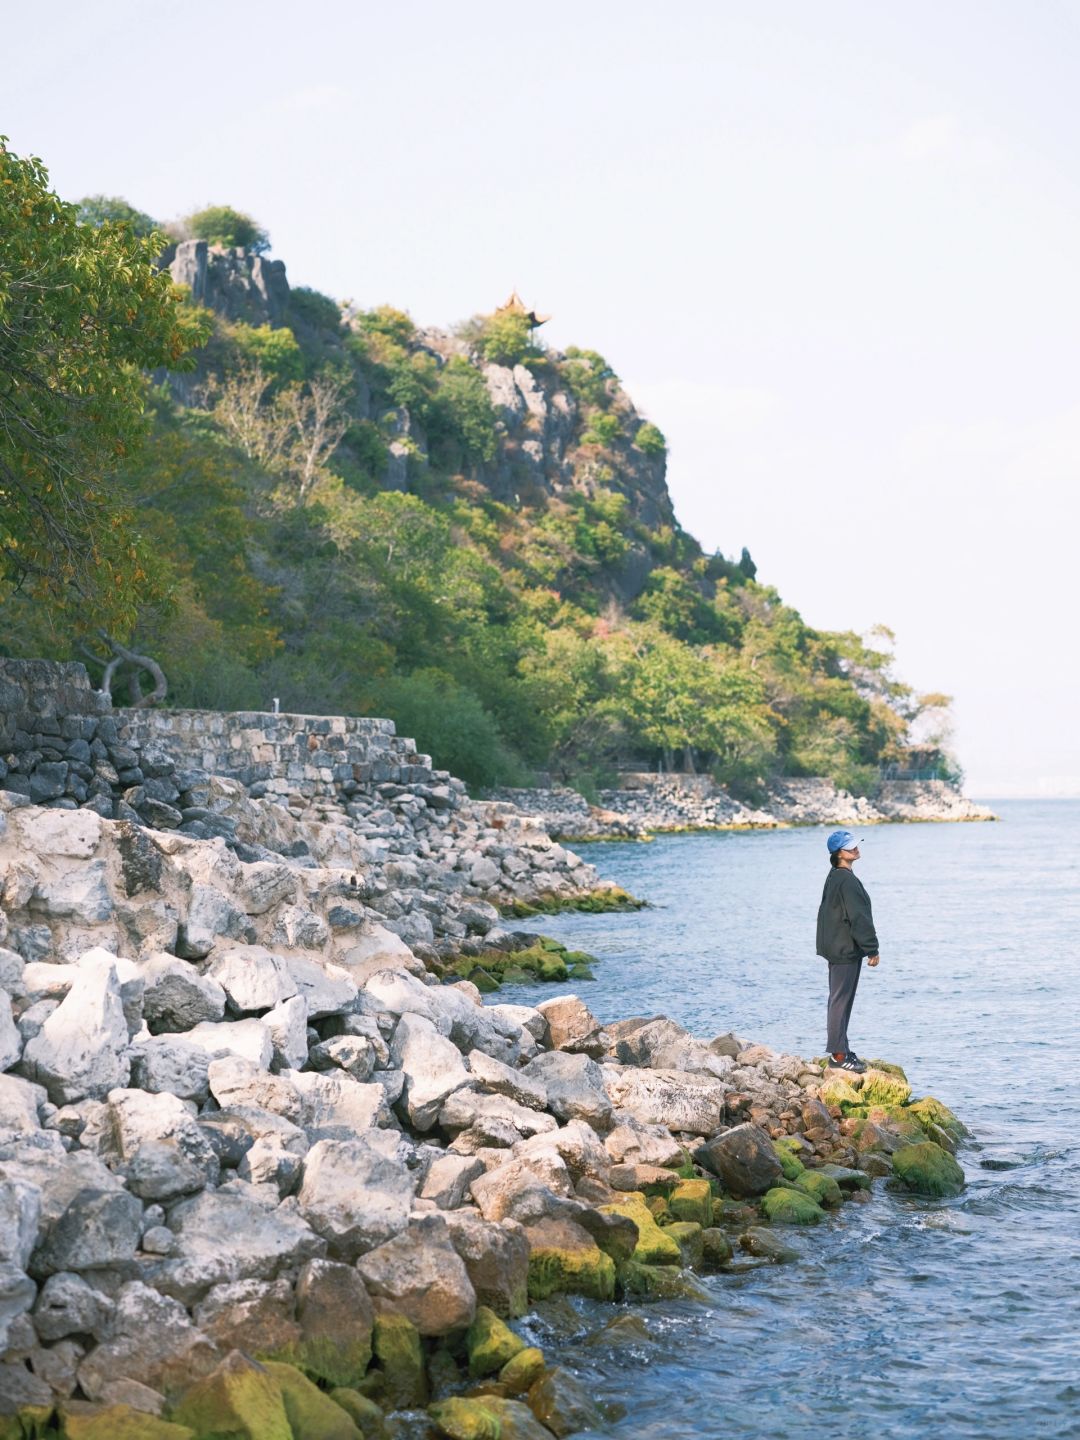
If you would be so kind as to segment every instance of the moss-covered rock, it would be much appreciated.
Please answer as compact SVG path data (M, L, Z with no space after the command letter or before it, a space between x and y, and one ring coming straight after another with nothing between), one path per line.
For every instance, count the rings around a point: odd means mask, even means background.
M477 1309L475 1317L467 1332L466 1339L470 1377L482 1378L500 1371L507 1362L525 1348L525 1343L488 1307L481 1306Z
M386 1440L387 1432L383 1411L375 1402L349 1387L339 1387L330 1391L330 1398L345 1411L352 1420L365 1440Z
M499 1382L510 1396L518 1395L527 1391L544 1372L545 1364L543 1352L538 1347L525 1347L508 1360L499 1373Z
M388 1409L407 1408L426 1404L428 1396L421 1341L415 1326L404 1316L386 1310L376 1314L373 1330L373 1351L381 1377L380 1393Z
M172 1418L177 1425L186 1426L202 1440L294 1440L279 1384L266 1368L234 1350L210 1374L193 1385L174 1408Z
M926 1140L898 1149L891 1157L895 1179L892 1183L915 1193L928 1196L956 1196L964 1189L965 1181L961 1167L950 1154L932 1141Z
M790 1182L797 1180L804 1172L805 1166L796 1153L796 1143L793 1137L786 1137L773 1142L773 1147L782 1167L784 1179Z
M915 1117L924 1128L933 1125L943 1129L957 1144L971 1133L948 1107L934 1097L928 1096L914 1102L908 1107L909 1113Z
M810 1196L798 1190L781 1186L772 1189L766 1193L761 1202L764 1215L770 1222L777 1223L801 1225L818 1224L824 1217L824 1212Z
M523 1401L507 1398L491 1397L484 1402L500 1424L500 1440L550 1440L551 1432L537 1420L532 1411Z
M428 1412L442 1436L450 1440L501 1440L501 1426L498 1418L486 1405L483 1398L453 1397L428 1405Z
M718 1227L705 1228L702 1236L704 1256L704 1264L711 1266L720 1266L728 1264L733 1258L734 1251L731 1240L726 1232Z
M842 1074L827 1074L819 1089L819 1097L825 1104L838 1106L846 1113L851 1108L857 1108L863 1103L857 1090Z
M923 1137L923 1128L916 1117L912 1116L909 1109L899 1105L874 1105L867 1107L866 1118L870 1123L887 1130L898 1137L914 1144Z
M638 1226L639 1238L632 1257L637 1263L649 1265L681 1264L681 1253L678 1243L659 1227L644 1198L639 1192L630 1192L623 1200L599 1207L602 1212L623 1215L631 1219Z
M19 1408L17 1414L0 1414L0 1440L50 1440L56 1433L53 1422L56 1417L53 1405L24 1405Z
M666 1238L674 1240L678 1246L681 1257L681 1262L685 1267L696 1268L702 1264L704 1257L703 1227L695 1221L676 1221L667 1227L663 1233Z
M792 1183L794 1188L806 1194L817 1203L827 1208L836 1208L842 1204L843 1194L837 1181L819 1170L804 1169L803 1173Z
M187 1426L159 1418L121 1404L107 1406L92 1414L78 1414L62 1409L58 1418L60 1437L64 1440L197 1440L194 1431ZM23 1440L37 1440L55 1432L46 1430L44 1423L39 1430L35 1421L32 1428L23 1427L11 1433ZM19 1416L28 1421L33 1417Z
M906 1082L908 1078L904 1069L899 1065L879 1059L871 1059L866 1062L869 1069L880 1071Z
M677 1221L694 1222L704 1228L711 1227L713 1215L712 1191L708 1180L694 1178L681 1180L668 1197L668 1208L671 1214Z
M607 1300L614 1297L616 1274L615 1262L578 1226L572 1223L549 1220L527 1229L530 1246L528 1277L529 1298L540 1300L557 1293L580 1294L594 1299Z
M757 1258L777 1263L789 1263L799 1259L799 1252L765 1227L755 1226L745 1231L739 1238L740 1249Z
M294 1440L362 1440L362 1433L345 1409L323 1392L295 1367L281 1362L266 1361L265 1367L278 1384Z
M500 908L503 914L519 918L525 918L544 913L549 914L572 910L588 913L602 913L635 910L643 908L647 902L638 899L622 888L612 885L606 885L591 891L568 897L562 894L539 895L530 901L515 899L504 903Z
M902 1073L896 1074L895 1068L890 1071L880 1068L870 1068L862 1075L862 1084L859 1091L862 1102L869 1105L904 1105L911 1098L912 1088Z

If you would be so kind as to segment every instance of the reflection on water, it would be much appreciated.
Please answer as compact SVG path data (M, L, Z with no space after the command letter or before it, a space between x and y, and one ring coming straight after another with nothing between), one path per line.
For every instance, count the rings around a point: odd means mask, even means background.
M917 1092L937 1094L975 1130L977 1145L962 1152L969 1187L958 1200L918 1200L877 1187L870 1205L850 1207L811 1235L792 1232L803 1261L783 1267L755 1265L704 1280L711 1306L668 1303L642 1308L652 1339L637 1344L603 1343L612 1308L579 1301L539 1311L530 1322L538 1342L559 1353L603 1400L628 1402L626 1416L604 1432L621 1440L708 1440L733 1437L869 1434L901 1440L1080 1436L1080 841L1080 802L1001 803L1002 824L883 826L868 829L858 872L872 894L884 960L861 979L850 1036L858 1052L902 1062ZM607 875L655 904L639 914L547 917L533 926L601 956L596 982L579 988L601 1020L665 1012L706 1038L726 1030L807 1056L824 1048L824 964L813 955L814 916L826 870L824 828L672 837L647 844L579 847ZM503 999L537 999L551 990L508 986Z

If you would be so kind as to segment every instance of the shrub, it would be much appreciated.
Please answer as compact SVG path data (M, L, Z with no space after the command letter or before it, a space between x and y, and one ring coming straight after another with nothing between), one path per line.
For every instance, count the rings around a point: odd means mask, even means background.
M496 722L473 693L459 685L451 676L437 669L427 669L385 681L378 692L375 713L393 718L399 733L414 738L420 750L431 754L436 765L478 787L508 784L519 778L519 765L504 743Z
M508 311L490 315L483 320L482 328L476 340L476 346L484 360L490 363L511 367L539 357L540 351L533 338L533 332L525 315L512 311Z
M209 206L186 217L182 223L184 228L193 238L202 239L213 245L246 249L258 254L266 252L270 247L269 235L254 218L229 206Z
M586 430L581 437L581 443L587 445L610 446L619 435L620 425L618 417L614 414L594 413L589 416Z
M660 429L654 424L646 421L638 430L634 438L635 445L644 453L653 458L660 457L666 453L666 439Z
M278 383L298 382L304 378L304 360L302 351L292 331L288 327L272 328L268 325L254 327L238 322L232 327L231 338L242 361L249 368L257 368Z
M96 195L83 197L77 204L77 219L79 223L99 226L106 222L126 223L137 236L145 236L160 228L155 220L145 213L137 210L121 197Z
M594 350L583 350L573 346L568 348L560 368L562 378L576 399L583 405L605 407L609 402L608 381L618 378L603 356Z
M412 341L415 335L415 326L408 313L387 305L382 305L371 310L359 312L354 319L355 326L363 334L382 335L399 345L406 346Z
M341 311L338 303L328 296L308 287L298 287L291 290L289 298L289 308L290 316L315 329L330 331L336 334L341 328Z
M433 450L438 450L438 460L449 468L457 468L455 450L459 450L463 459L474 462L491 461L496 451L495 415L484 379L477 370L461 357L453 357L440 373L431 433Z

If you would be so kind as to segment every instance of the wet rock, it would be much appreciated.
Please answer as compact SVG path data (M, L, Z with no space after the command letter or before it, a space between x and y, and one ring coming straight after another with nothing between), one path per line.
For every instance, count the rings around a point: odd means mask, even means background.
M481 1306L477 1309L475 1317L467 1332L466 1339L470 1376L479 1379L499 1372L516 1355L526 1348L524 1342L489 1308Z
M706 1229L712 1226L713 1207L711 1189L708 1180L692 1179L684 1179L679 1181L668 1197L668 1208L675 1220L696 1222Z
M511 1397L522 1395L543 1375L545 1368L544 1355L540 1349L531 1346L520 1350L505 1364L498 1374L498 1380L507 1395Z
M438 1435L448 1440L501 1440L502 1428L499 1420L488 1405L488 1397L453 1396L433 1403L428 1407L428 1413L435 1424Z
M99 955L85 957L65 998L44 1022L39 1032L26 1046L22 1064L28 1077L44 1086L53 1104L62 1105L88 1097L103 1098L110 1089L127 1084L130 1068L127 1027L115 963Z
M638 1229L638 1239L633 1251L633 1258L641 1264L652 1265L679 1264L681 1260L681 1253L677 1242L671 1238L665 1229L661 1229L640 1194L631 1194L622 1200L600 1207L601 1213L622 1216L632 1221Z
M527 1394L527 1403L538 1420L557 1437L566 1437L581 1431L601 1428L604 1424L604 1416L585 1388L568 1369L560 1366L549 1371L534 1383Z
M396 1310L411 1320L421 1335L440 1335L469 1325L475 1316L476 1296L465 1266L454 1248L444 1219L437 1215L427 1215L411 1221L406 1229L391 1240L359 1257L357 1268L369 1293L392 1302Z
M799 1252L771 1231L762 1227L751 1227L739 1237L740 1248L750 1255L780 1263L786 1263L800 1259Z
M427 1404L428 1393L421 1339L415 1325L404 1315L397 1312L386 1302L380 1300L375 1303L375 1321L373 1329L373 1352L382 1382L380 1396L388 1409L408 1408Z
M722 1266L727 1264L733 1259L733 1247L730 1239L725 1231L717 1227L708 1227L703 1230L702 1235L704 1262L711 1266Z
M279 1386L293 1437L309 1437L313 1440L362 1440L362 1434L345 1410L323 1392L293 1365L267 1360L265 1367Z
M698 1148L694 1157L702 1166L718 1176L725 1190L737 1197L763 1194L783 1178L783 1170L768 1135L756 1125L745 1123L714 1137Z
M836 1180L818 1170L806 1170L792 1183L794 1188L806 1194L818 1204L826 1208L836 1208L842 1203L843 1197L840 1187Z

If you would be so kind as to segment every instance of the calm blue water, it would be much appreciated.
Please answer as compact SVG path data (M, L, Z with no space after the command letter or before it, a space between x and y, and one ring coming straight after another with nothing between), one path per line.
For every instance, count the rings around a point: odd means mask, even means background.
M878 1182L871 1205L850 1206L814 1232L786 1231L805 1256L798 1266L748 1268L706 1280L711 1305L664 1304L642 1310L656 1343L619 1351L583 1343L612 1313L584 1302L562 1356L599 1397L630 1404L630 1414L605 1434L671 1440L774 1436L993 1437L1080 1437L1080 808L1074 802L1001 802L999 824L868 827L858 872L872 895L883 959L877 972L864 969L849 1034L858 1053L902 1062L918 1094L935 1093L975 1130L977 1145L961 1152L969 1187L957 1200L931 1201L896 1196ZM577 987L600 1019L666 1013L706 1038L726 1030L807 1056L824 1050L825 964L813 955L814 917L827 866L823 828L782 832L717 834L578 847L602 871L656 907L634 915L548 917L535 927L602 957L597 982ZM505 999L542 999L544 987L507 987Z

